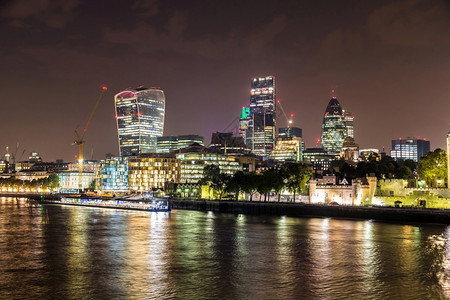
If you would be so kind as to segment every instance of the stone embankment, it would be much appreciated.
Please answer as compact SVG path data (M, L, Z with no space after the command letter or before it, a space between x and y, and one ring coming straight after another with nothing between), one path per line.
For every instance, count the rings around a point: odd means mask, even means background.
M366 219L412 223L433 223L450 224L450 210L430 209L402 208L380 207L343 206L325 205L316 205L300 203L249 202L250 201L230 201L208 200L191 200L171 199L171 205L172 209L181 209L230 213L255 214L282 215L297 217L330 217L343 218Z

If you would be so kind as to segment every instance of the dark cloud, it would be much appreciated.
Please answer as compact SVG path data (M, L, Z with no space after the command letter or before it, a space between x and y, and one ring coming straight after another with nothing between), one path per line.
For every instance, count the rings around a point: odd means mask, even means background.
M79 0L54 1L48 0L35 0L31 1L25 0L8 1L2 9L1 16L10 20L9 25L17 27L25 27L30 26L29 21L31 20L35 20L53 28L62 28L70 21L74 19L73 11L80 5L81 1Z
M175 0L165 1L24 1L18 0L2 6L0 14L6 26L0 27L0 63L2 67L0 93L4 106L0 113L0 127L4 128L0 146L15 145L18 140L24 148L41 152L45 159L65 158L71 160L77 151L71 145L74 127L84 125L101 87L105 83L109 89L94 118L87 135L86 152L94 146L97 159L107 152L117 152L117 136L114 120L113 95L125 87L141 85L161 86L167 95L165 134L202 134L208 142L213 131L222 130L239 115L240 108L249 103L249 87L252 76L277 75L277 92L286 112L295 114L294 125L303 128L307 147L313 147L318 136L324 111L334 87L340 103L355 115L356 142L362 147L389 147L391 139L403 136L422 136L432 140L432 147L443 146L449 120L450 77L449 8L445 1L314 1L305 2L289 0L277 2L260 0L194 1ZM285 120L280 115L279 124L284 125Z

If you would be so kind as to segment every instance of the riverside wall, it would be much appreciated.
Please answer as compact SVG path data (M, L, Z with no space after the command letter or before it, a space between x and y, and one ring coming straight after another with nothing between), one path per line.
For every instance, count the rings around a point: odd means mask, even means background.
M283 215L295 217L330 217L343 218L366 219L401 222L408 223L435 223L450 224L450 210L407 208L373 207L347 206L317 205L298 203L277 203L240 201L206 200L190 200L170 199L172 209L182 209L204 211L211 211L225 213L279 215Z

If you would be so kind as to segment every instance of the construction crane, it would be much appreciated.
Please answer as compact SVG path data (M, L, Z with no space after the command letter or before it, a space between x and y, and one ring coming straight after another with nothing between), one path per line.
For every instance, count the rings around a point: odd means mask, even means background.
M286 120L287 126L285 127L289 128L292 123L292 119L294 115L292 114L290 114L290 118L289 119L283 108L281 104L280 100L277 100L276 102L280 108Z
M84 128L82 134L78 133L77 129L74 130L76 139L75 140L73 144L74 145L78 145L79 147L78 164L78 173L79 171L78 181L80 192L81 192L82 188L82 184L83 162L83 145L85 141L84 140L85 135L93 117L97 109L105 91L108 89L104 85L95 105L87 122Z

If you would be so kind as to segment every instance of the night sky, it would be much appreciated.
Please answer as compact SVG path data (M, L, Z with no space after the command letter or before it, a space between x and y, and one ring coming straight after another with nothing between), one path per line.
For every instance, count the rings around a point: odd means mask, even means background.
M109 87L86 135L85 158L103 159L107 152L118 153L113 97L121 89L143 85L163 88L166 96L165 135L201 134L209 144L212 132L224 130L240 113L241 108L249 104L251 77L276 75L277 95L286 112L295 114L293 126L302 127L306 147L315 147L320 134L323 115L333 88L341 105L355 116L355 140L363 148L390 148L391 139L410 136L424 137L431 141L431 148L444 147L450 120L450 1L272 1L169 0L165 1L82 1L21 0L0 2L0 91L1 157L7 145L13 153L19 141L18 158L25 149L24 160L30 151L38 151L46 162L60 158L72 162L79 149L71 145L74 139L74 129L84 127L103 84ZM277 125L284 126L287 122L280 115Z

